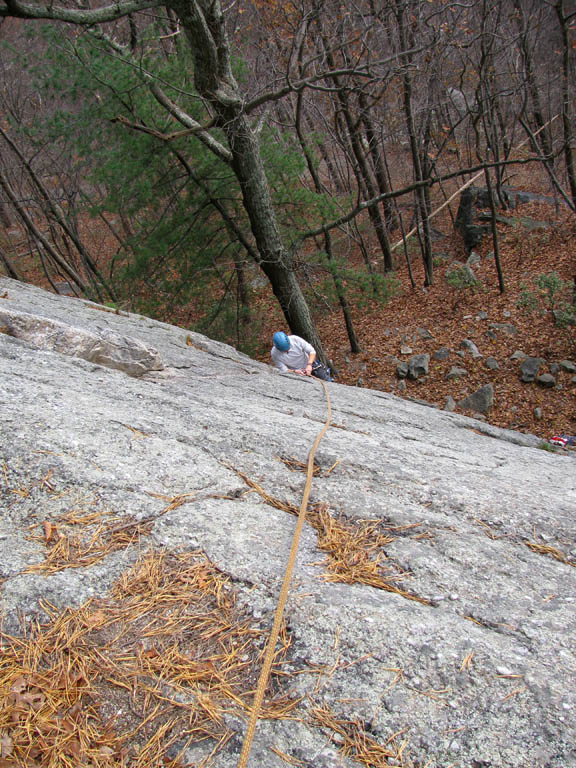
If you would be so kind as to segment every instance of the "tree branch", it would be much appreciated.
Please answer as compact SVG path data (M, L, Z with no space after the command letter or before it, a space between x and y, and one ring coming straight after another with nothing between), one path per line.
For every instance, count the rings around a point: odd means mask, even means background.
M510 165L522 165L533 162L543 162L539 156L530 158L482 163L468 168L441 175L420 180L400 189L380 194L368 200L362 201L351 210L337 219L326 223L315 229L302 233L293 244L291 250L296 250L299 244L306 239L317 236L348 223L368 208L384 200L400 197L421 188L433 186L447 180L472 173L483 172L485 169ZM400 244L396 243L394 248Z
M149 81L149 89L158 102L179 122L184 125L188 132L197 136L199 140L203 142L210 151L226 163L230 164L232 160L232 153L205 130L205 127L201 125L171 100L155 81Z
M49 19L84 25L89 25L112 21L138 11L159 5L159 0L127 0L98 8L92 9L80 9L55 6L51 4L39 5L24 3L17 0L4 0L4 4L0 6L0 17L12 17L32 19Z

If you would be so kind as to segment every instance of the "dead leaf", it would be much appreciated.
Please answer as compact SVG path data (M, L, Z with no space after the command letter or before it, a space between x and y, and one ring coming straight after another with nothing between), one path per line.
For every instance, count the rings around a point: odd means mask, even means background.
M0 757L4 758L11 755L13 751L13 741L11 737L7 734L2 734L0 737Z
M48 521L44 521L43 526L44 531L45 543L49 543L57 538L57 527Z
M66 744L66 753L71 755L79 761L80 761L82 752L80 743L77 739L73 739Z
M68 717L72 718L77 720L82 711L82 704L79 699L68 711Z
M30 692L28 693L22 694L19 696L19 700L29 705L32 709L37 710L41 708L47 698L42 693L38 692Z
M73 733L76 729L76 727L74 723L73 723L69 720L65 720L61 721L61 728L69 734Z
M84 622L87 626L91 628L99 626L103 624L106 618L106 613L103 611L94 611L83 618Z
M11 690L14 693L19 694L26 690L28 684L28 680L25 676L20 676L12 683Z
M159 653L155 647L154 646L146 650L142 651L141 656L145 658L154 658L160 655L159 654Z

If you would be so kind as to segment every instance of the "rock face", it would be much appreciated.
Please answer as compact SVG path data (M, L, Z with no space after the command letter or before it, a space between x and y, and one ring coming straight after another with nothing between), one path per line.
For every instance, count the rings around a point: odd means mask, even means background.
M470 250L480 243L484 235L490 233L490 225L478 223L489 219L490 215L477 214L477 207L488 208L490 204L490 199L488 189L483 187L470 186L461 193L459 206L455 222L455 229L461 233L466 247ZM553 202L553 197L538 195L504 186L502 187L503 201L509 209L514 209L520 204L531 202ZM523 225L540 228L548 226L547 222L533 222L529 219L522 219ZM500 208L499 199L495 199L495 205ZM500 220L511 221L500 216Z
M285 662L273 685L277 694L298 701L292 720L262 719L258 724L250 765L277 768L282 753L302 765L352 768L363 738L384 747L392 733L407 741L402 760L384 756L378 765L516 768L566 768L576 765L575 689L576 583L574 528L576 517L576 465L574 455L539 450L540 440L378 392L328 383L334 422L319 446L310 502L312 513L304 529L286 612ZM296 522L289 511L300 504L305 476L298 472L327 414L320 381L282 374L206 337L139 316L106 312L82 300L53 295L15 281L0 279L0 364L1 479L0 486L4 633L21 634L21 622L48 621L61 611L92 601L94 618L119 596L117 581L148 549L165 553L204 553L234 593L251 632L270 627ZM89 360L74 354L74 345L48 344L13 330L24 315L61 333L93 339L120 338L129 350L157 350L156 362L136 378L112 365L106 356ZM42 570L42 566L73 518L76 536L97 515L114 521L108 532L131 533L97 559ZM360 554L340 570L328 567L334 544L319 521L321 514L353 531L375 530L383 537L369 540L364 552L382 558L371 579L360 577ZM227 699L218 727L228 730L213 764L221 768L235 767L246 722L238 697ZM217 744L211 739L172 744L185 763L199 764ZM175 692L162 680L162 707L174 696L181 712L199 699L182 682ZM143 632L138 663L151 665L160 653ZM183 659L194 660L200 652L189 635ZM238 663L249 664L251 646L246 644ZM245 699L255 684L255 677L247 677ZM165 615L173 623L175 607Z
M0 305L0 329L3 333L28 342L33 346L39 349L52 351L100 364L106 367L119 370L132 376L139 376L149 371L160 370L164 367L161 358L156 350L133 338L125 337L104 327L97 327L93 330L78 328L60 321L8 309L3 309ZM96 308L106 312L106 308L93 305Z

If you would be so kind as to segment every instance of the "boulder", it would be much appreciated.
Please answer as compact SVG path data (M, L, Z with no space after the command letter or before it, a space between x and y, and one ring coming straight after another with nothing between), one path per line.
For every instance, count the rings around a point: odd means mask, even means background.
M403 361L398 361L396 368L396 374L397 378L401 379L405 379L408 375L409 369L408 363Z
M483 414L487 412L492 408L494 399L494 390L492 384L489 383L484 385L478 390L462 400L458 404L459 408L465 410L469 410Z
M471 354L473 358L477 359L482 357L481 353L479 352L478 348L475 343L468 339L466 339L461 342L460 347Z
M62 694L49 722L70 722L70 695L79 687L98 689L85 699L93 732L125 734L126 764L143 759L147 740L172 745L155 761L236 768L266 640L277 604L305 484L301 469L328 413L320 381L283 373L199 334L133 314L112 314L81 300L55 295L0 277L0 307L100 336L103 330L160 352L164 367L138 376L0 332L0 417L2 470L0 521L3 649L15 635L13 667L6 652L3 673L10 684L34 685L21 676L39 652L56 671L42 695ZM250 766L278 768L280 763L349 768L362 764L567 768L574 760L576 692L569 672L576 629L576 570L566 542L574 542L575 453L541 451L541 439L377 391L328 383L333 422L319 444L309 503L285 611L285 625L262 718L257 723ZM5 718L2 743L8 749L16 721ZM206 718L201 740L188 730ZM104 764L109 756L102 750L86 759Z
M540 368L544 362L543 358L533 357L526 357L520 365L520 375L521 381L528 383L533 382L537 377Z
M425 353L415 355L410 359L408 367L408 378L416 380L424 376L428 375L429 370L430 354Z
M554 376L550 373L546 373L537 377L536 381L541 387L546 388L553 388L556 384L556 380Z
M433 359L437 361L445 361L450 357L450 352L448 348L443 347L433 353Z
M445 377L447 380L451 380L460 378L468 375L468 370L462 367L452 366L448 372Z
M473 251L471 251L466 261L466 264L471 267L475 266L481 262L481 257L477 252Z
M466 189L461 193L459 205L454 227L462 236L465 246L469 251L480 244L484 235L490 233L490 227L487 225L478 225L476 222L476 212L477 192L478 188L471 186Z

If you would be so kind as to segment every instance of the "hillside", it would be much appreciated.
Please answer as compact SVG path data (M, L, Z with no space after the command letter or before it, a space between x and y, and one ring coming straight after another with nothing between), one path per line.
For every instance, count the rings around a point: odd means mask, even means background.
M457 402L489 382L494 388L494 406L482 417L494 425L531 433L546 439L558 433L576 434L576 374L556 366L562 361L576 361L576 327L557 327L552 312L561 297L549 301L536 284L541 276L555 273L569 286L573 285L576 268L574 241L576 226L573 215L543 204L529 203L508 214L518 223L499 225L500 255L506 290L500 294L491 238L486 236L475 250L481 261L471 266L478 283L475 287L455 287L447 282L445 275L469 258L458 233L454 235L449 217L438 225L443 234L436 242L436 273L434 285L425 289L420 257L411 255L416 288L411 287L403 256L399 251L396 277L400 290L385 304L368 301L352 313L363 350L358 356L350 354L343 322L338 311L318 318L325 347L343 383L391 392L403 397L421 399L444 409L448 396ZM556 386L549 388L520 381L520 361L509 359L517 350L543 360L539 374L555 371ZM397 362L418 353L430 353L429 375L415 380L396 378ZM268 361L269 337L283 323L278 312L268 306L269 320L264 322L259 359ZM481 356L475 359L460 346L465 338L475 343ZM453 366L464 368L468 374L451 381L445 378ZM444 361L435 361L432 354L445 347L450 353ZM488 370L485 359L493 357L499 369ZM531 309L521 305L538 296L537 304ZM491 324L513 327L491 329ZM423 338L422 329L428 331L431 338Z

